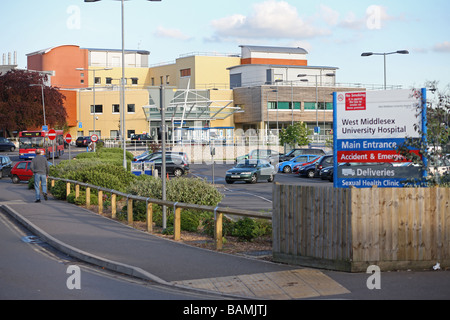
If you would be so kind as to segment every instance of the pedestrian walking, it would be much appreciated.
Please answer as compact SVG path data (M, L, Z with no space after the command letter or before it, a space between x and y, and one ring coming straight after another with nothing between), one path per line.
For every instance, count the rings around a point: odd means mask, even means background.
M34 183L36 199L36 203L40 203L40 185L42 186L42 190L45 200L49 199L48 198L47 193L47 178L49 174L49 165L45 156L41 155L41 150L36 150L36 157L32 160L31 164L31 168L34 175Z

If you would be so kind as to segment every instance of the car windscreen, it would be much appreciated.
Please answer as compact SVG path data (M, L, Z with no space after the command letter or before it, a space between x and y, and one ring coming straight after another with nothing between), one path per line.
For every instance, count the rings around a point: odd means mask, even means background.
M257 163L254 163L245 162L237 164L236 168L255 168L257 167Z

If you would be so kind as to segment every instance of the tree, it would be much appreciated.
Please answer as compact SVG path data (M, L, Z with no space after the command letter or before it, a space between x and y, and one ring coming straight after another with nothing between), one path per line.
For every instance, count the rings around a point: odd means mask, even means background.
M426 125L427 131L425 139L412 139L408 138L405 143L398 148L398 152L412 162L425 168L428 172L428 177L424 184L429 185L450 185L450 172L439 172L438 167L449 162L448 156L450 145L450 98L449 85L444 91L438 90L438 82L432 81L425 83L429 93L426 101L427 109L427 121ZM421 117L424 105L420 104L417 107L417 117ZM411 148L419 150L419 155L410 152ZM422 128L416 127L417 132L424 136ZM424 181L409 181L415 184L423 184ZM413 94L419 94L419 90L413 90Z
M291 146L291 148L295 148L296 144L301 146L308 145L311 141L308 137L312 134L312 130L308 130L307 125L303 122L298 122L282 130L281 130L279 139L281 145L287 144Z
M0 129L5 133L15 131L22 131L32 129L41 128L44 123L44 113L42 101L42 87L33 85L39 85L43 83L47 80L47 76L36 72L31 72L24 70L12 70L1 76L0 77ZM66 97L60 93L57 88L45 86L44 91L46 124L51 128L62 129L66 126L67 113L63 104Z

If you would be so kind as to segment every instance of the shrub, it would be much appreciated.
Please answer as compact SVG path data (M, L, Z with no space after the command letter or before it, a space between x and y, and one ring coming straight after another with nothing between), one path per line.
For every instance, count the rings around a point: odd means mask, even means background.
M269 234L269 230L271 230L271 225L269 228L269 223L267 223L257 220L246 217L239 220L235 223L234 231L233 229L233 235L238 237L239 240L244 241L250 241L261 236Z

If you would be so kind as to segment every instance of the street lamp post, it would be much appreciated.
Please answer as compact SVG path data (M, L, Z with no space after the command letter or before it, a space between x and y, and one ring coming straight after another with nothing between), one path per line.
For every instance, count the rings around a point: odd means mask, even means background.
M388 89L387 88L387 78L386 73L387 75L386 66L386 57L387 55L400 54L409 54L409 51L407 50L399 50L395 52L383 53L381 53L365 52L360 55L363 57L368 57L374 55L383 55L384 57L384 90Z
M122 28L122 70L121 93L121 131L123 138L123 165L126 171L127 170L126 147L126 138L125 129L126 131L125 122L125 66L125 48L124 25L124 0L121 0L121 6ZM102 0L84 0L84 2L97 2ZM162 1L160 0L146 0L149 1Z
M45 105L44 88L44 83L40 84L30 84L30 86L40 86L41 88L42 99L43 113L44 122L44 126L46 126L46 122Z

